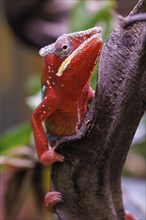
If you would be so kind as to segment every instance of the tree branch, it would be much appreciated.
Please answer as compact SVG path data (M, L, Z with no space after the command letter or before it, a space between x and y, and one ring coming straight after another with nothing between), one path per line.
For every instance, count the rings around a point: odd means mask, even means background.
M124 27L122 28L127 28L131 25L137 22L139 22L146 21L146 13L140 13L142 14L138 14L128 17L125 18L121 16L119 16L119 21L120 19L121 25Z
M99 64L99 75L95 98L88 113L84 123L78 133L74 137L64 138L56 150L62 153L66 159L64 163L57 163L52 166L52 190L61 192L64 198L64 202L56 205L56 210L59 220L115 220L124 220L124 213L121 189L121 174L126 157L136 129L144 112L146 104L146 43L145 39L146 33L146 22L134 22L127 28L120 25L115 29L107 40L103 48ZM146 12L146 0L140 0L128 17L140 13Z

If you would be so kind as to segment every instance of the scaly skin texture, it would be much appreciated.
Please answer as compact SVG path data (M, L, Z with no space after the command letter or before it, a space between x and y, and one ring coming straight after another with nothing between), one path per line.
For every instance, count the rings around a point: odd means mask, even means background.
M65 34L59 37L54 44L45 47L40 50L40 55L44 58L45 64L42 80L42 93L43 97L42 101L32 115L31 119L36 147L37 153L42 164L49 165L58 161L63 162L64 156L54 151L56 142L60 137L72 135L76 133L82 124L86 114L88 105L94 97L94 92L90 86L90 77L97 62L102 46L101 31L101 27L95 27L85 31L77 32L70 34ZM51 192L46 194L45 201L46 207L50 210L52 210L54 205L62 200L59 192ZM45 122L46 128L46 132L42 123Z

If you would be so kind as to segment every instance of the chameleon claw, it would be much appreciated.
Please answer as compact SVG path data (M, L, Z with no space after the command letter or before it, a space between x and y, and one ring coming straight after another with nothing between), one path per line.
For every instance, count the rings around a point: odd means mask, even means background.
M58 203L63 202L62 196L61 193L54 191L56 192L48 192L45 197L44 202L45 200L45 205L48 210L48 211L53 212L54 212L54 206Z
M50 165L56 162L63 162L64 160L64 156L54 151L53 147L52 149L50 149L42 154L40 158L40 161L45 165Z

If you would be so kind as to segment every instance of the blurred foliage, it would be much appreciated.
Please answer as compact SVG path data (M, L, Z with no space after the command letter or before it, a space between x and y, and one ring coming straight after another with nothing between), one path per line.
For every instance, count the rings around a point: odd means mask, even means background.
M9 151L20 145L28 145L30 141L31 130L31 126L30 125L28 122L25 122L15 127L9 131L6 132L1 138L0 142L1 148L0 147L1 153L2 154L9 154Z
M100 1L96 2L95 9L91 8L93 9L89 8L89 6L90 2L87 2L83 0L82 0L78 2L74 8L71 13L70 20L70 28L71 32L74 32L80 30L85 30L97 25L99 26L99 22L101 25L102 23L105 28L104 27L104 32L103 39L104 39L110 34L112 26L112 15L111 10L116 7L116 1L112 0L104 1Z
M131 148L130 149L126 160L125 165L123 172L124 175L128 176L132 176L142 178L146 178L146 113L145 113L141 120L141 121L137 130L134 137Z
M41 90L41 83L39 74L34 74L36 73L32 74L31 75L28 79L27 82L27 90L28 94L33 95L34 95L39 91Z
M146 159L146 140L144 139L143 138L142 142L138 143L137 144L133 146L133 151L140 154L142 156Z
M7 212L6 215L8 219L15 219L15 218L19 212L26 197L30 192L35 201L36 211L38 214L38 219L43 219L42 215L46 217L46 214L43 210L43 197L46 191L48 191L50 179L49 178L50 174L49 169L41 165L38 161L34 148L34 144L32 138L31 126L29 122L25 122L8 131L1 138L0 144L1 150L1 166L3 171L14 171L9 180L5 199L6 208ZM113 26L112 10L116 5L115 0L99 1L97 3L97 7L91 10L88 6L89 6L85 0L80 0L75 6L71 12L70 17L70 31L72 32L80 30L84 30L97 25L103 27L103 40L105 40L110 33ZM27 98L27 103L31 109L36 107L37 103L34 99L36 93L40 91L40 78L35 74L28 79L27 90L32 97ZM91 84L94 89L96 85L97 72L97 67L91 79ZM144 142L139 144L135 145L134 150L141 149L140 153L144 154Z

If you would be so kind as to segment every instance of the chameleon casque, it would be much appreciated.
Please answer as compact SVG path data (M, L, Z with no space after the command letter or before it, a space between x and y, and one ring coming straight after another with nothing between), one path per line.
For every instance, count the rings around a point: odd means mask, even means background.
M94 91L90 86L90 77L96 64L102 48L101 27L95 27L84 31L76 32L68 34L64 34L57 39L55 43L42 48L39 53L43 58L45 62L45 65L42 77L42 101L32 115L31 119L36 147L37 153L41 163L48 165L58 161L63 163L64 157L55 151L56 142L62 137L75 134L81 126L85 117L88 107L88 105L92 100L94 96ZM47 192L45 199L45 204L48 210L52 211L55 204L62 201L62 195L58 192ZM130 217L127 216L126 220L131 220ZM42 123L45 122L45 127Z

